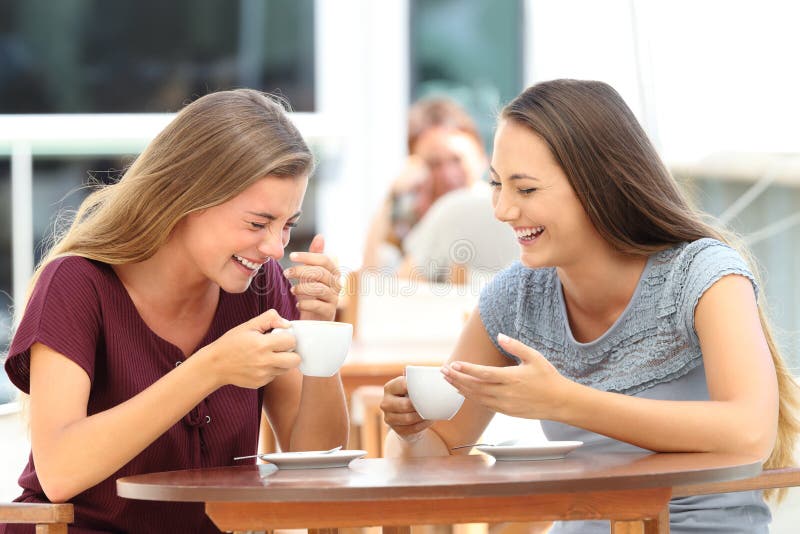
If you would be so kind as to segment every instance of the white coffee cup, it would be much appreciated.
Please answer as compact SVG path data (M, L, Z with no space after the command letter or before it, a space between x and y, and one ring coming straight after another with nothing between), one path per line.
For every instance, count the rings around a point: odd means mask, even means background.
M295 350L301 358L299 369L303 375L315 377L329 377L334 375L341 367L348 353L352 338L353 329L351 324L331 321L296 320L291 322L291 326L285 329L281 328L272 329L272 333L287 332L293 334L296 340L296 346Z
M426 420L450 420L458 411L465 399L442 375L440 367L428 366L418 366L410 365L405 367L405 374L407 385L408 395L415 409Z

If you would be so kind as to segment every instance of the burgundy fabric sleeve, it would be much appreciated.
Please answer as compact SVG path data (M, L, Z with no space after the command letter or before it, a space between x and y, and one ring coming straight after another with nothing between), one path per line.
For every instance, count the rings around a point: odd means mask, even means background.
M44 268L30 297L21 321L10 346L5 368L13 384L24 392L29 394L30 378L30 348L38 342L67 357L81 367L93 381L96 350L101 329L100 299L98 292L99 271L90 260L78 257L65 257L53 261Z

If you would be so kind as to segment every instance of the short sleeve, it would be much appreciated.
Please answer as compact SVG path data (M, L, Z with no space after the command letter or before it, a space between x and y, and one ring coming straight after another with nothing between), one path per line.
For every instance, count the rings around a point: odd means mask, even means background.
M499 344L497 338L498 334L502 333L516 338L516 319L519 306L519 299L522 298L526 275L529 271L520 262L516 262L501 272L485 287L481 293L478 306L481 319L488 335L495 347L508 358L518 363L518 358L505 351Z
M25 393L29 393L30 379L30 348L38 341L78 364L93 381L97 348L101 332L101 315L97 281L98 270L89 260L77 257L67 257L58 259L48 264L43 270L30 297L24 313L10 346L5 368L13 384Z
M727 275L742 275L751 281L757 299L758 293L758 285L752 272L743 258L736 250L725 244L713 239L705 238L691 243L685 247L678 262L679 269L675 274L684 278L682 285L682 293L679 297L678 304L685 327L690 336L696 340L695 323L695 311L698 303L703 294L716 282Z

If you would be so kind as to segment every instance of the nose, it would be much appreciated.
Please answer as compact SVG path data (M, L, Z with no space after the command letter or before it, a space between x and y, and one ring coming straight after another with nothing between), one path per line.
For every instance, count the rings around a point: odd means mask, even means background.
M264 238L259 244L257 248L260 254L267 257L270 257L275 260L280 260L284 255L284 251L285 245L281 235L276 235L272 232L268 232Z
M502 222L509 223L519 218L520 212L519 207L514 203L511 191L501 190L495 193L494 198L494 215L496 219Z

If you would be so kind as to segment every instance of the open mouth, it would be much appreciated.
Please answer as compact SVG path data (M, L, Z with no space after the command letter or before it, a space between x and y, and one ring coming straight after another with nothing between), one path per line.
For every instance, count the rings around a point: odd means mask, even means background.
M232 258L239 264L251 271L256 271L261 267L262 263L253 262L242 257L237 255L233 255Z
M544 231L544 226L536 226L538 227L520 228L515 229L516 236L518 240L521 244L527 244L531 243L537 239Z

